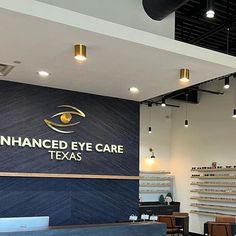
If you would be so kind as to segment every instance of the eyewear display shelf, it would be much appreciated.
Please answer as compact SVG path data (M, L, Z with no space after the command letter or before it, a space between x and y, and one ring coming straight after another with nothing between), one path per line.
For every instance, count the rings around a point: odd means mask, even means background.
M173 197L173 181L174 177L170 175L170 172L166 171L157 171L153 172L149 171L141 171L140 174L139 186L139 190L140 200L143 201L158 201L161 194L165 197L167 193L171 193Z
M194 214L216 217L217 216L231 216L236 217L234 213L236 210L236 168L231 166L226 167L228 168L215 168L205 167L201 168L197 167L191 169L192 174L191 178L192 180L191 184L192 188L190 191L193 195L189 198L193 201L190 206L198 209L189 211Z

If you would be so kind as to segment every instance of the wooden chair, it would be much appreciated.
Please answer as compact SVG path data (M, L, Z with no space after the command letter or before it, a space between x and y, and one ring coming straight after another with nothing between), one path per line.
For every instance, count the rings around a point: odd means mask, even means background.
M179 227L176 225L175 218L173 215L162 215L158 216L159 223L160 222L165 223L167 226L167 235L172 235L172 236L176 234L178 234L178 236L179 236L180 232L182 235L182 232L180 230L181 227Z
M189 217L189 214L185 212L173 212L172 215L176 217L176 216L179 217L177 216L184 217ZM178 227L179 227L181 232L183 232L184 228L184 225L178 225Z
M222 223L235 223L235 218L234 217L230 217L222 216L223 217L219 216L221 217L216 217L215 222Z
M175 216L187 216L185 217L189 216L189 214L185 212L173 212L172 215Z
M208 235L213 236L230 236L232 235L231 230L231 223L221 223L209 222L208 225Z

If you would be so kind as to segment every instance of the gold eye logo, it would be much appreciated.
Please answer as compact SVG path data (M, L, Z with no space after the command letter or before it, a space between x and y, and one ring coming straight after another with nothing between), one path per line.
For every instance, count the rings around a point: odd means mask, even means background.
M45 119L44 121L46 125L52 129L57 132L68 134L68 133L72 133L75 131L67 131L60 129L62 128L66 128L70 127L75 126L81 122L79 121L72 123L71 122L74 114L75 115L82 117L85 117L85 115L82 111L75 107L68 105L60 105L59 108L68 108L72 109L72 110L61 112L58 113L50 117L50 119L61 116L59 118L62 123L56 123L50 120Z

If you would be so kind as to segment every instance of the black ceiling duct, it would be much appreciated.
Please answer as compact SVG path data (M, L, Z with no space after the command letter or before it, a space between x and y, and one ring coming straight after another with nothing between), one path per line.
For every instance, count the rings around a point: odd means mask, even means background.
M163 19L170 14L175 11L190 0L143 0L143 6L145 11L149 17L155 20L157 20L159 21Z

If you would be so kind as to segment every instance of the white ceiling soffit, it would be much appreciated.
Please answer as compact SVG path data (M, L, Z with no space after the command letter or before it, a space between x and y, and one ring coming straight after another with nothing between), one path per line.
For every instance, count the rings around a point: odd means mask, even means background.
M83 14L91 16L122 25L152 33L160 35L174 39L175 35L175 13L170 15L161 21L156 21L151 19L145 12L143 7L142 0L68 0L37 0L37 1L45 3L56 6L62 8L70 10Z
M106 21L35 1L27 0L0 0L0 21L5 23L0 29L0 42L2 46L0 56L0 63L13 64L14 59L22 61L21 65L16 65L14 69L5 79L7 80L84 92L129 99L140 101L211 79L232 72L236 71L236 58L226 55L156 35ZM86 44L88 52L88 60L84 65L76 63L73 57L73 45L79 42ZM179 81L179 68L189 67L191 75L191 83L183 85ZM35 72L41 69L49 71L52 75L46 79L39 78ZM127 89L132 86L140 88L140 93L132 96Z

